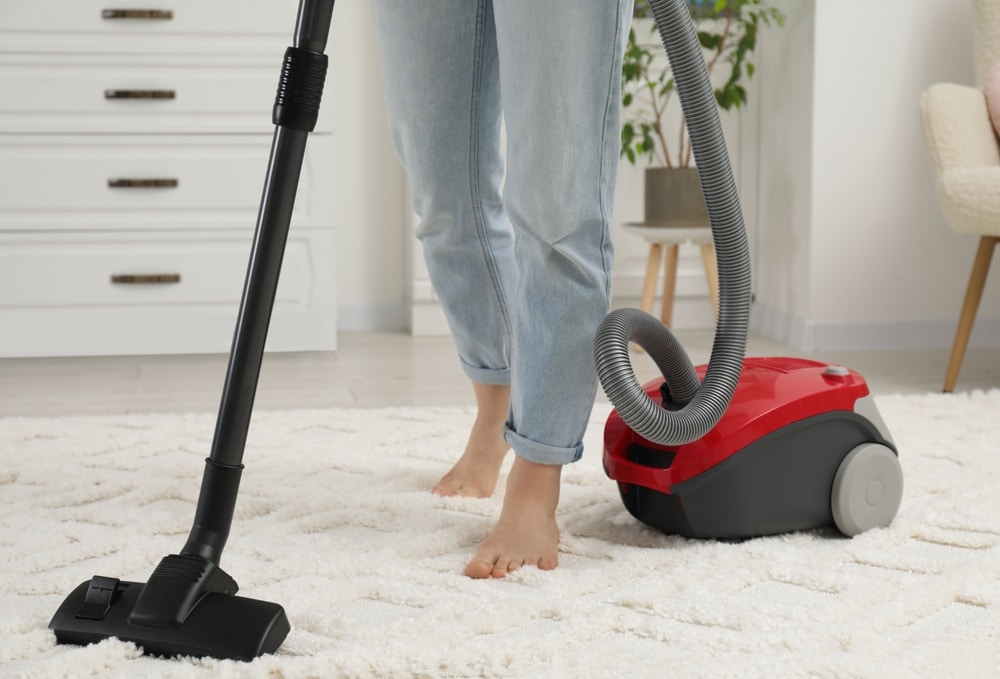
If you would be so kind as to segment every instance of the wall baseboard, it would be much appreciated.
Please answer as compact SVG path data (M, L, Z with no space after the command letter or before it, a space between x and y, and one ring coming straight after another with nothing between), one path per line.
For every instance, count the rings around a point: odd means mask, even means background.
M913 349L951 349L957 320L835 322L813 321L764 304L755 303L751 317L750 331L802 351L902 350ZM421 304L390 303L386 304L345 307L338 308L338 332L409 332L415 336L449 335L448 326L439 305L435 303ZM681 330L714 328L711 307L703 297L678 298L675 302L675 329ZM1000 318L978 319L970 340L969 348L1000 347ZM638 307L638 299L616 297L614 307ZM658 315L658 306L652 312Z
M701 330L714 328L714 314L708 296L702 297L687 297L674 299L673 330ZM444 313L438 303L416 303L411 306L409 329L412 336L436 336L449 335L450 331ZM632 298L628 297L620 298L616 297L613 301L613 308L628 307L639 307L639 297ZM659 299L653 309L653 314L659 316Z
M445 336L450 335L450 330L443 310L439 303L435 302L420 303L416 302L409 309L409 326L410 334L414 336Z
M897 350L920 349L950 349L953 343L957 320L832 322L809 320L776 308L756 303L751 316L751 331L799 350L806 351ZM978 318L969 343L971 348L1000 346L1000 318Z
M409 325L408 305L401 302L364 305L342 306L338 308L338 332L392 332L405 331Z

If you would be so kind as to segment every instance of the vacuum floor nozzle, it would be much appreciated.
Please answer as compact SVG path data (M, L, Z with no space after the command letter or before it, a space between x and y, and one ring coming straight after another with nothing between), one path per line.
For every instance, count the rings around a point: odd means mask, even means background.
M75 588L56 612L49 625L56 635L57 642L84 645L112 637L137 644L146 655L208 657L249 661L263 654L276 652L290 630L290 625L283 609L279 604L213 591L205 593L196 603L182 624L172 627L138 625L130 619L147 584L96 576Z

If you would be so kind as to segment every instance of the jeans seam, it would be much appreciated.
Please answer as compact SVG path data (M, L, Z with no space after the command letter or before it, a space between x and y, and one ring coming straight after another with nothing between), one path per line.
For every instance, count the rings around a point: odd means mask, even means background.
M618 50L617 42L621 28L622 17L621 0L620 0L616 11L615 36L612 46L612 57L602 129L600 172L598 187L599 191L602 220L601 251L602 263L606 279L605 284L605 293L609 300L611 295L611 275L607 255L607 244L610 228L610 216L607 211L605 183L606 181L608 145L608 127L612 98L614 78L621 77L621 68L615 57Z
M489 0L485 0L479 4L477 16L476 44L474 52L472 93L470 111L470 152L469 156L470 196L477 233L487 269L508 336L512 337L512 325L495 259L487 237L481 199L479 161L479 120L480 92L483 82L482 78L485 20Z

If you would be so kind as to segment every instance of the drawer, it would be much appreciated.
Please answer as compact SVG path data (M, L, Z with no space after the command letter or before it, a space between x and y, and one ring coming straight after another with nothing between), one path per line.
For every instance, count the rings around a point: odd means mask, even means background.
M13 56L0 57L0 91L4 92L3 117L30 115L35 121L31 131L45 130L45 119L69 113L76 125L69 129L55 129L51 131L91 131L95 116L104 115L108 117L110 131L161 131L156 118L188 116L196 118L185 122L191 131L199 131L199 117L208 114L251 114L256 120L255 131L267 131L271 125L270 115L279 78L280 59L279 55L268 61L256 56L239 65L208 57L196 61L189 57L100 58L80 56L62 63L40 56L25 57Z
M55 239L49 235L42 239L21 239L17 242L5 242L0 250L0 307L118 306L122 305L233 304L239 300L251 244L250 232L243 234L218 235L212 238L180 239L175 235L153 234L141 239L92 235L85 240L81 238ZM279 297L284 303L308 300L310 268L314 265L304 241L293 239L287 247Z
M234 57L176 55L138 56L127 58L104 56L0 55L0 91L4 92L0 121L0 132L53 133L122 133L202 132L213 133L270 132L272 128L271 113L280 76L281 50L270 55ZM324 114L316 131L330 131Z
M32 223L39 227L37 215L47 216L50 228L66 228L66 211L74 211L83 228L143 228L143 215L148 215L158 223L172 222L183 228L199 228L207 221L253 228L267 168L271 137L267 135L217 136L105 136L43 137L0 137L0 230L27 230ZM308 144L293 215L293 223L330 226L332 180L330 136L313 135Z
M119 2L115 0L76 0L61 3L57 9L50 3L37 0L4 0L0 5L0 24L4 31L55 34L99 33L108 36L137 34L142 35L210 35L225 34L292 35L298 0L158 0L154 2Z
M182 237L168 232L122 237L107 234L47 235L36 238L24 235L0 235L0 321L5 331L0 335L0 355L51 355L227 351L231 340L251 245L249 234L210 232ZM268 341L271 349L331 348L335 341L334 249L332 229L301 231L291 234L286 249L272 324L276 341Z

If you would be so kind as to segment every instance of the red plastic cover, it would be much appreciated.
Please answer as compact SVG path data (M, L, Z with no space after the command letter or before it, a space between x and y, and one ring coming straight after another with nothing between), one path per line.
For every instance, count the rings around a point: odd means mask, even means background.
M673 484L689 480L741 450L754 441L795 422L824 413L841 410L853 412L856 400L869 394L867 383L859 373L832 364L796 358L774 357L747 358L731 404L717 425L699 440L679 446L666 446L648 441L631 430L614 410L606 423L604 435L604 467L609 477L622 483L638 485L667 493ZM627 451L634 444L675 454L672 463L664 470L628 461ZM660 378L642 387L657 404L661 401L659 391L664 380ZM707 366L695 368L703 380Z

